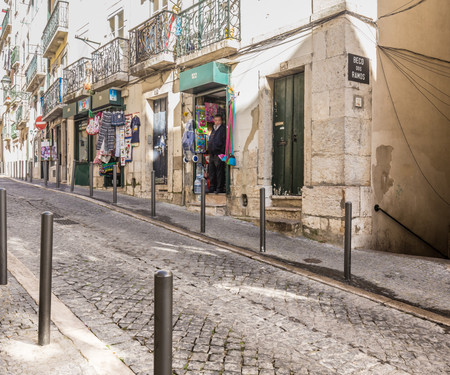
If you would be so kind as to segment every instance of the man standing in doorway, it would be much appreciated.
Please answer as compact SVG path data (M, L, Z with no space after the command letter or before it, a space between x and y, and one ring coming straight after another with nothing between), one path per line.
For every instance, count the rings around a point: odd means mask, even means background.
M214 118L214 125L208 141L209 163L208 172L210 180L210 186L207 193L225 193L225 163L218 156L225 153L226 139L226 128L223 124L223 118L221 114L217 114Z

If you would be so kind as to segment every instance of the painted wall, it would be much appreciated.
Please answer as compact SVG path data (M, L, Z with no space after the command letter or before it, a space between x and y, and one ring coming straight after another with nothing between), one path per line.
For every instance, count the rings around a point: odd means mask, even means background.
M449 105L450 85L450 50L448 46L450 38L450 8L447 0L426 1L414 8L389 17L381 17L404 5L402 0L380 0L378 16L379 34L379 45L410 50L437 59L432 59L404 51L378 49L377 56L379 66L374 95L372 175L372 182L375 202L400 221L443 253L449 254L449 238L450 166L448 152L450 145L450 109ZM434 256L438 254L381 213L375 213L374 218L374 244L377 249L396 252Z

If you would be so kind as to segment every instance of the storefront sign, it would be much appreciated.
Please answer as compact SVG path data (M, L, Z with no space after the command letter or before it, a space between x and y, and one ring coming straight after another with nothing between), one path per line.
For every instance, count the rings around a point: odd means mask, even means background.
M113 89L110 89L109 92L109 100L113 102L116 102L118 99L117 90Z
M85 98L85 99L78 101L78 113L81 113L89 110L90 99L89 98Z
M348 54L348 79L351 81L367 84L369 84L369 62L370 62L369 58L351 54Z
M224 87L228 85L230 77L230 67L224 64L215 62L211 62L192 69L184 71L180 73L180 91L185 92L194 93L194 94L216 88Z

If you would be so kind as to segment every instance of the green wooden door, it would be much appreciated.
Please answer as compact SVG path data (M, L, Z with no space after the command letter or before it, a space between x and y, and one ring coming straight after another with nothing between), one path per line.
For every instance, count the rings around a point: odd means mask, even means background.
M300 195L304 180L304 72L278 79L274 81L273 138L273 175L272 182L274 195Z

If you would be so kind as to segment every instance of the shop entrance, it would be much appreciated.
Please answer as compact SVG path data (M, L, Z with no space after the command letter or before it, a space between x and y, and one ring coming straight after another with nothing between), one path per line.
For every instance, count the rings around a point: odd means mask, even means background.
M88 186L89 184L89 163L93 161L95 156L95 152L94 137L87 134L86 130L88 123L87 117L81 120L77 120L75 124L75 140L76 144L75 151L75 158L77 161L75 171L75 185Z
M304 72L274 80L273 133L273 172L272 183L274 195L301 195L301 191L304 181Z
M198 94L195 98L195 122L196 126L195 133L195 150L200 159L194 166L194 192L199 193L195 191L195 186L199 186L202 177L206 177L207 187L210 188L210 177L208 173L208 169L209 157L207 147L207 141L213 128L215 114L220 114L223 119L222 126L227 126L227 101L225 88L220 89ZM227 192L229 189L229 166L225 164L225 186ZM203 128L202 132L199 128Z
M167 184L167 160L168 156L167 149L167 108L167 98L162 98L160 99L154 100L153 104L154 108L153 125L153 143L154 147L153 168L155 172L155 182L158 184Z

